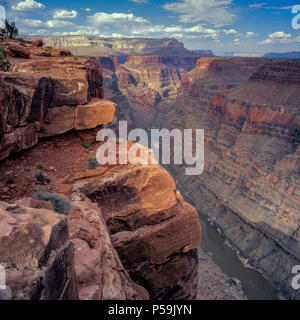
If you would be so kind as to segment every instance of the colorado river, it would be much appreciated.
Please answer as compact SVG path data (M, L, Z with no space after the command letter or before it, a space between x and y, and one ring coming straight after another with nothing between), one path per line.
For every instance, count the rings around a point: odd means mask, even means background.
M214 228L204 216L199 214L199 216L202 228L202 241L201 246L211 257L217 266L227 275L232 278L238 279L241 283L241 285L245 294L249 300L276 300L278 299L274 290L269 281L264 278L261 273L251 268L245 266L238 257L237 253L231 248L225 244L225 240L219 233L216 228ZM192 202L179 184L177 187L183 195L187 201L191 203L197 209L197 205Z

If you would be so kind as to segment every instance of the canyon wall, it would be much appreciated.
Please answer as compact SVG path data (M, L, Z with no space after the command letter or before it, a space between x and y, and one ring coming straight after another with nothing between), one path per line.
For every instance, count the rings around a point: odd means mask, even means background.
M117 104L103 99L102 72L98 61L90 59L64 58L41 58L31 52L27 58L10 57L14 72L0 74L1 145L0 154L0 197L10 203L0 202L0 265L6 269L7 287L0 290L0 299L35 300L48 300L79 299L83 300L182 299L194 299L197 295L198 277L198 264L197 249L201 241L201 228L197 211L183 199L170 175L159 165L105 165L92 169L87 166L88 161L95 156L100 143L96 142L96 131L113 120ZM37 173L47 173L47 186L35 178ZM86 141L90 142L89 148L84 145Z
M213 55L211 51L205 51L196 53L188 50L184 47L184 44L173 38L158 39L144 38L106 38L95 36L75 35L73 36L49 36L37 37L42 39L46 46L52 46L58 48L65 48L70 49L73 53L77 55L94 57L105 56L122 56L139 55L146 56L144 55L189 56L194 57L209 56ZM35 36L26 36L27 39L35 39Z
M169 166L168 168L180 188L201 214L205 216L215 225L244 260L263 273L276 289L278 294L290 298L299 299L299 293L291 288L292 267L300 263L299 177L298 171L299 145L299 119L298 110L300 105L299 90L299 61L270 61L263 59L200 58L192 70L183 75L179 85L176 81L177 98L170 101L159 94L158 86L164 87L164 80L156 80L155 93L160 95L161 100L151 104L147 97L139 110L134 110L140 106L131 103L135 91L123 90L122 78L116 76L117 89L111 94L116 98L120 96L119 90L131 106L125 108L134 126L144 125L148 129L152 127L158 128L205 129L205 172L200 176L186 176L184 166ZM127 78L148 69L148 63L138 65L131 62ZM145 79L144 88L153 87L152 81ZM134 87L139 87L141 83L136 83ZM155 79L151 73L149 79ZM104 87L108 83L104 79ZM151 72L156 73L154 67Z

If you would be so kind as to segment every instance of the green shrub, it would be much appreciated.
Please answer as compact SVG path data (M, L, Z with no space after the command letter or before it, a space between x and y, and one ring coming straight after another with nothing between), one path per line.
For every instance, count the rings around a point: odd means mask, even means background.
M62 214L67 214L72 208L71 202L67 199L57 194L53 194L45 192L38 192L38 193L34 195L34 199L37 200L46 201L50 201L53 205L55 213L56 212Z
M91 170L96 168L100 166L100 165L96 158L94 157L90 158L88 160L88 169L90 169Z
M64 184L71 184L70 180L68 179L70 178L66 178L64 181Z
M7 59L6 54L4 49L5 48L0 46L0 71L8 72L11 71L12 67L10 63Z
M15 182L15 176L11 175L8 175L6 179L6 183L9 184L14 184Z
M82 144L83 147L87 149L91 149L92 147L92 143L88 141L84 141Z
M47 51L50 51L54 48L51 46L46 46L43 48Z
M73 58L75 61L78 60L78 56L73 56Z
M45 170L45 164L43 162L40 162L36 163L36 169L40 170L41 171Z

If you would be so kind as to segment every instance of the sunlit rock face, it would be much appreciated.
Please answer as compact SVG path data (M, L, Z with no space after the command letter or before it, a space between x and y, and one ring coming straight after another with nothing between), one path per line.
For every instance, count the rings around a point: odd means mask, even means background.
M18 152L32 147L38 143L39 138L53 136L72 130L85 130L109 123L113 120L116 108L115 103L103 99L103 89L102 84L103 78L99 61L84 58L78 59L68 58L42 58L31 55L31 59L12 59L13 72L0 72L0 159L4 159L14 152Z

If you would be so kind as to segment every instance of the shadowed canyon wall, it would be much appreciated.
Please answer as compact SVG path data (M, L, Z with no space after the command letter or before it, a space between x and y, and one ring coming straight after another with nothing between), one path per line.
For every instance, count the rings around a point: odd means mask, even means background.
M130 119L132 127L158 128L205 129L205 172L200 176L185 176L185 166L168 166L169 171L200 212L216 225L229 242L249 264L261 271L271 282L280 294L290 298L300 299L299 293L291 288L292 267L300 263L299 168L299 139L300 127L299 118L300 96L299 71L300 65L299 61L274 61L259 59L200 58L194 66L191 62L183 63L181 69L172 61L165 63L162 58L155 64L146 59L131 57L119 65L115 58L110 65L118 65L114 69L104 67L104 85L112 100L124 102L117 114L122 120ZM170 95L163 95L166 87ZM108 73L113 81L107 81Z

